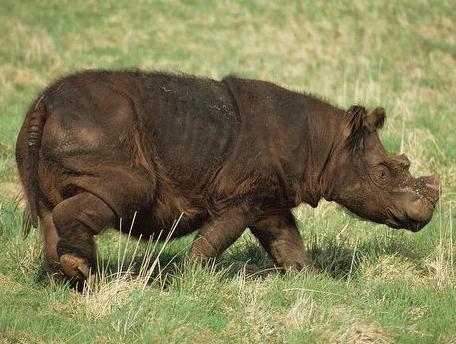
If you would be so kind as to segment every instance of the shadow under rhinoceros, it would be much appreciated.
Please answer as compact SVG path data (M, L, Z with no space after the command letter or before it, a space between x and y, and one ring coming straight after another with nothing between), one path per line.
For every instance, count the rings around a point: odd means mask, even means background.
M372 242L366 241L355 245L343 242L334 238L322 243L314 241L308 249L309 253L314 265L315 273L343 280L356 278L359 274L363 267L363 263L367 261L375 262L383 255L397 255L417 263L424 258L423 254L412 249L400 241L391 241L387 243ZM158 282L161 288L165 289L177 277L181 276L185 269L191 269L195 262L189 262L186 258L186 250L176 249L169 249L158 250L152 254L140 254L124 258L122 265L117 258L100 256L98 263L98 273L102 273L107 280L114 279L118 276L128 274L133 278L144 277L146 272L148 280L146 284L151 285ZM264 278L269 275L283 273L283 270L276 266L263 248L258 244L254 238L247 236L240 245L235 245L214 261L206 263L202 268L209 269L214 272L222 272L225 278L235 278L242 274L246 278ZM40 284L49 284L51 272L43 263L36 274L35 281Z
M316 269L321 272L326 274L336 279L347 279L356 277L363 268L365 264L374 264L379 261L381 256L387 256L396 255L418 264L426 256L421 252L415 251L401 241L392 241L387 244L381 245L376 242L362 242L354 246L334 241L324 245L315 245L308 250Z

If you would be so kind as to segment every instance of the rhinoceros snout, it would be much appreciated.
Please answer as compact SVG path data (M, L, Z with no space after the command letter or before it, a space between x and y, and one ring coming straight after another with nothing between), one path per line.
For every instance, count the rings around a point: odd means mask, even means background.
M436 204L439 199L441 191L441 180L439 176L437 175L431 175L433 176L429 176L421 177L420 180L424 185L424 189L425 196L433 206Z
M434 175L430 176L421 177L417 179L418 182L415 186L415 191L413 195L409 193L407 196L408 200L404 204L403 215L400 222L402 222L401 227L414 231L418 231L424 227L432 218L436 203L439 199L441 188L440 176Z

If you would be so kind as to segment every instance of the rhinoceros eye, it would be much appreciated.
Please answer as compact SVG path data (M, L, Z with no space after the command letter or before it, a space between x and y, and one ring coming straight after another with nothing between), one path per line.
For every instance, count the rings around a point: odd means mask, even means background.
M376 178L380 183L386 183L389 179L390 177L390 173L387 167L383 165L379 165L376 169L376 174L375 172Z

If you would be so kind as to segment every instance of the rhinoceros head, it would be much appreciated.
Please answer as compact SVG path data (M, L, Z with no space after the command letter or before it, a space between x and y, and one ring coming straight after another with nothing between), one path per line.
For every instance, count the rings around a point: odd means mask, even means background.
M431 176L414 178L409 171L410 163L409 159L404 155L390 156L385 150L380 140L377 132L383 125L385 118L385 112L383 108L376 108L370 113L362 106L352 106L347 112L347 117L343 140L343 146L337 158L338 164L334 172L333 199L360 217L395 228L402 228L417 231L424 227L431 219L435 205L439 198L440 181L438 176Z

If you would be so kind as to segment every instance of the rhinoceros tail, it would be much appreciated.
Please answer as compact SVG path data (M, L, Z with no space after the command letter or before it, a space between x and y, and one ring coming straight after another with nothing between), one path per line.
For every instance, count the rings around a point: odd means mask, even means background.
M28 168L25 175L26 183L24 185L31 217L31 223L36 229L38 226L38 211L37 196L39 191L38 178L38 167L39 153L41 142L43 128L46 120L47 114L45 105L43 101L43 95L37 101L32 111L28 122L27 135L27 158ZM25 237L28 231L26 227L30 228L30 225L23 228Z

